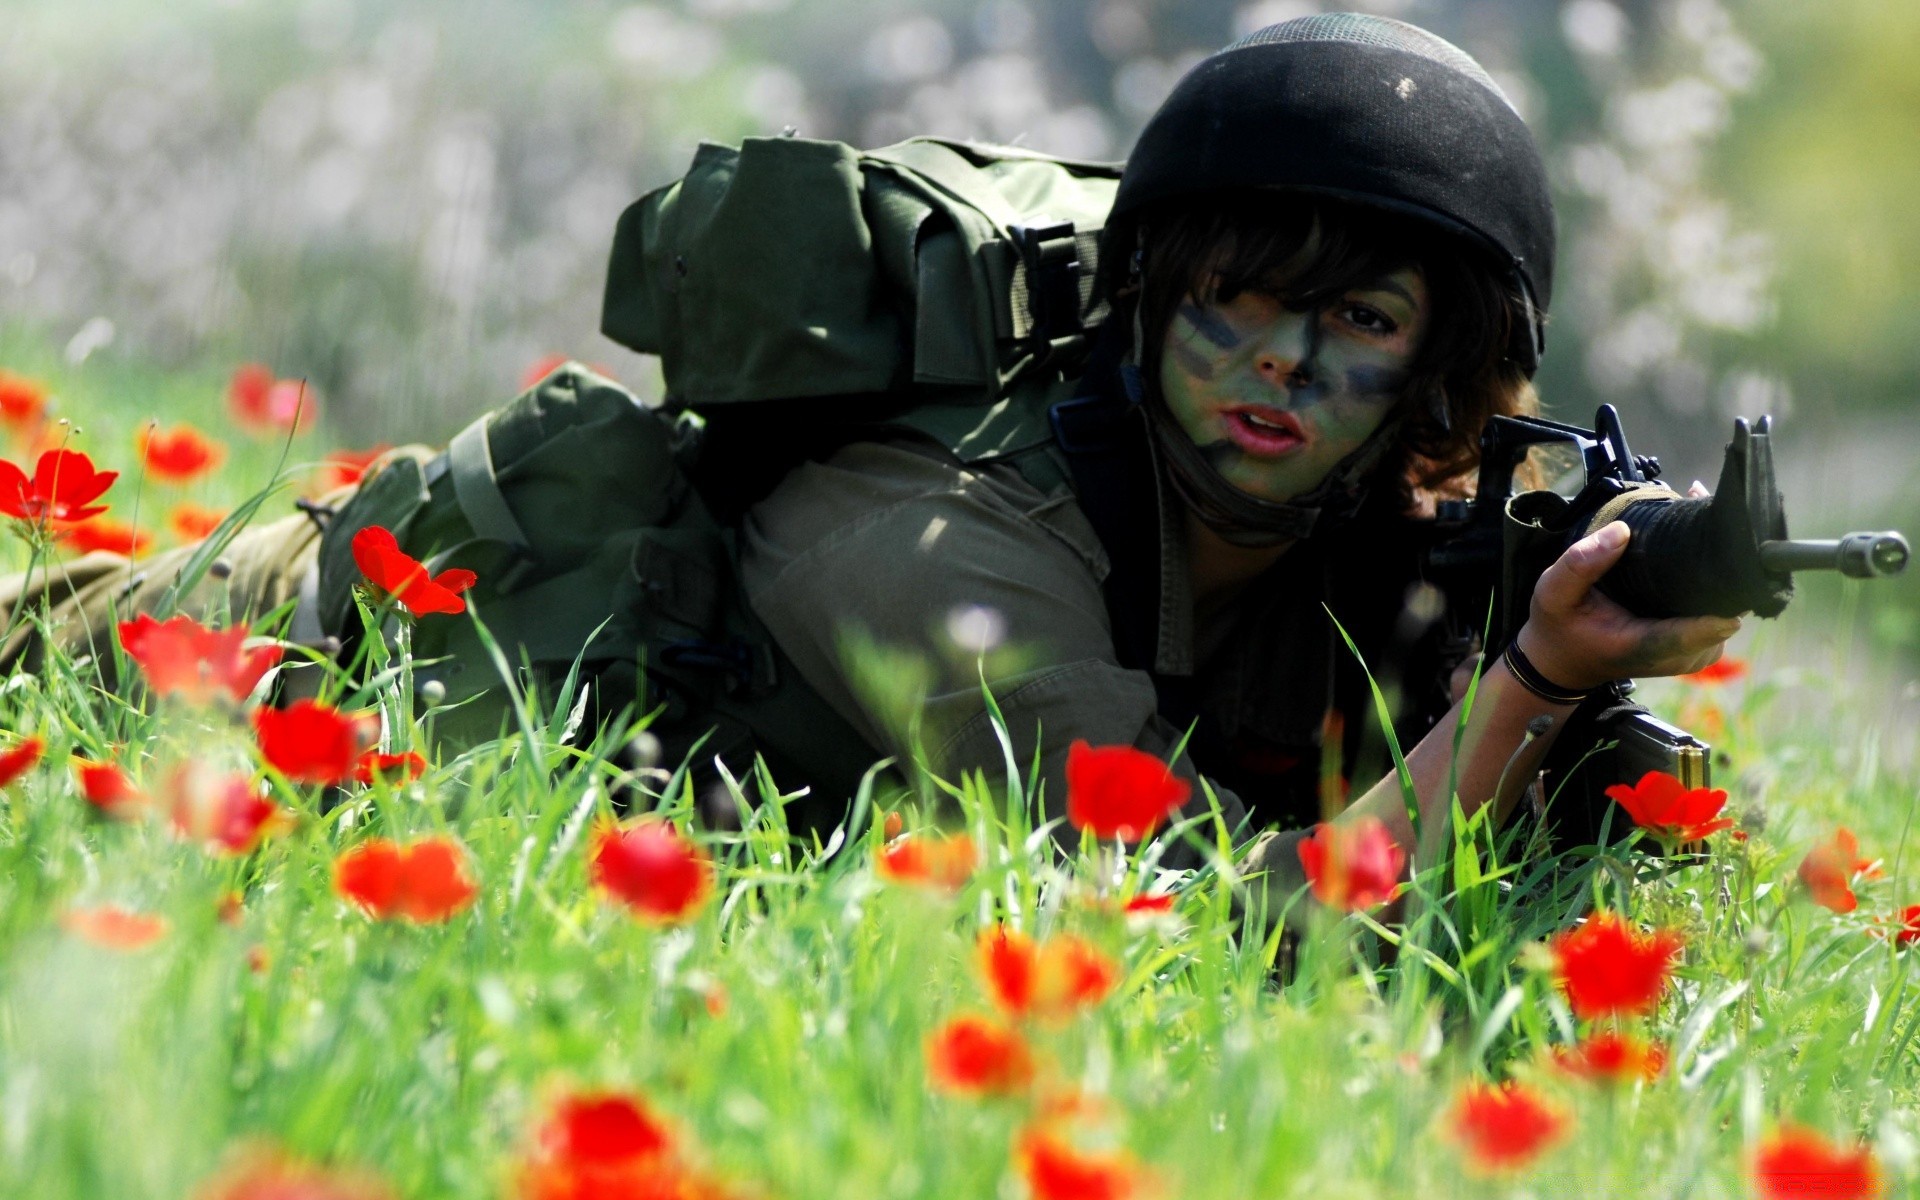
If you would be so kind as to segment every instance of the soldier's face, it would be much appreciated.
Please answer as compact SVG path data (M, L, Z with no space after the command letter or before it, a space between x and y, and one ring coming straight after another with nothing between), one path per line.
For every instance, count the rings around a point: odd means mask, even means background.
M1163 347L1159 381L1166 404L1181 426L1228 483L1262 500L1283 501L1313 490L1338 462L1361 445L1402 398L1429 316L1427 291L1420 271L1410 266L1374 280L1317 309L1293 312L1268 293L1251 289L1222 302L1202 303L1190 297L1176 310Z

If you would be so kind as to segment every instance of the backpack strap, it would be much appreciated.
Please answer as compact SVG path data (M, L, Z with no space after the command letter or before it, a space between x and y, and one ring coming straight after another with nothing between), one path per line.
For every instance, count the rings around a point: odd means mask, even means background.
M457 503L476 537L499 544L511 553L512 563L495 583L500 592L510 592L537 560L531 542L503 496L495 473L488 432L491 417L484 417L469 424L451 440L444 455L445 470L451 477ZM431 465L427 475L437 479L439 462Z

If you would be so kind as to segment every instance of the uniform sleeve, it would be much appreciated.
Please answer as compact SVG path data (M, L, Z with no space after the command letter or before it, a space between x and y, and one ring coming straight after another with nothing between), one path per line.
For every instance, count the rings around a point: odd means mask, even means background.
M1043 495L1009 469L974 471L900 444L859 443L794 471L744 522L742 577L751 606L811 686L882 753L911 760L917 746L944 779L977 769L1004 780L1007 757L982 694L981 659L949 636L950 617L958 611L983 608L998 617L1004 641L985 658L986 681L1006 721L1014 761L1023 776L1038 755L1048 816L1063 811L1065 757L1073 741L1132 745L1166 759L1184 734L1159 716L1152 679L1118 664L1101 584L1107 563L1098 539L1069 494ZM1229 828L1237 830L1246 815L1238 796L1215 789ZM1187 814L1206 811L1194 766L1183 756L1174 769L1196 785ZM924 690L901 683L916 675Z

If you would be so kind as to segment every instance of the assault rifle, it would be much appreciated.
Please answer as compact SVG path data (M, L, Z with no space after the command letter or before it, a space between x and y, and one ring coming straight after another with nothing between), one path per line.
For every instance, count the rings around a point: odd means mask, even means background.
M1476 498L1442 503L1435 517L1439 540L1427 553L1428 578L1447 595L1454 644L1465 649L1484 634L1487 662L1499 654L1525 621L1535 581L1572 542L1618 518L1634 531L1623 558L1598 584L1602 592L1639 617L1779 615L1792 595L1792 572L1832 569L1859 579L1901 573L1910 557L1907 541L1897 532L1854 532L1833 540L1791 540L1771 456L1771 418L1736 420L1717 487L1709 498L1684 498L1659 481L1659 460L1631 453L1616 409L1601 406L1592 430L1535 417L1493 417L1484 432ZM1631 680L1611 684L1576 710L1549 757L1537 805L1554 796L1556 841L1575 845L1595 839L1606 805L1605 786L1636 781L1648 770L1668 771L1692 788L1710 785L1711 746L1631 702ZM1515 474L1534 446L1570 445L1579 455L1584 482L1570 497L1550 490L1515 491Z

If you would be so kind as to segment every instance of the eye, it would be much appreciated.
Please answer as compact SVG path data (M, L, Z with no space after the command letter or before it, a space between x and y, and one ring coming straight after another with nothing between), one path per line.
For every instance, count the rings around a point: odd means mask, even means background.
M1371 333L1390 334L1396 331L1398 327L1394 321L1379 310L1368 305L1360 303L1350 303L1339 309L1339 315L1350 325Z

